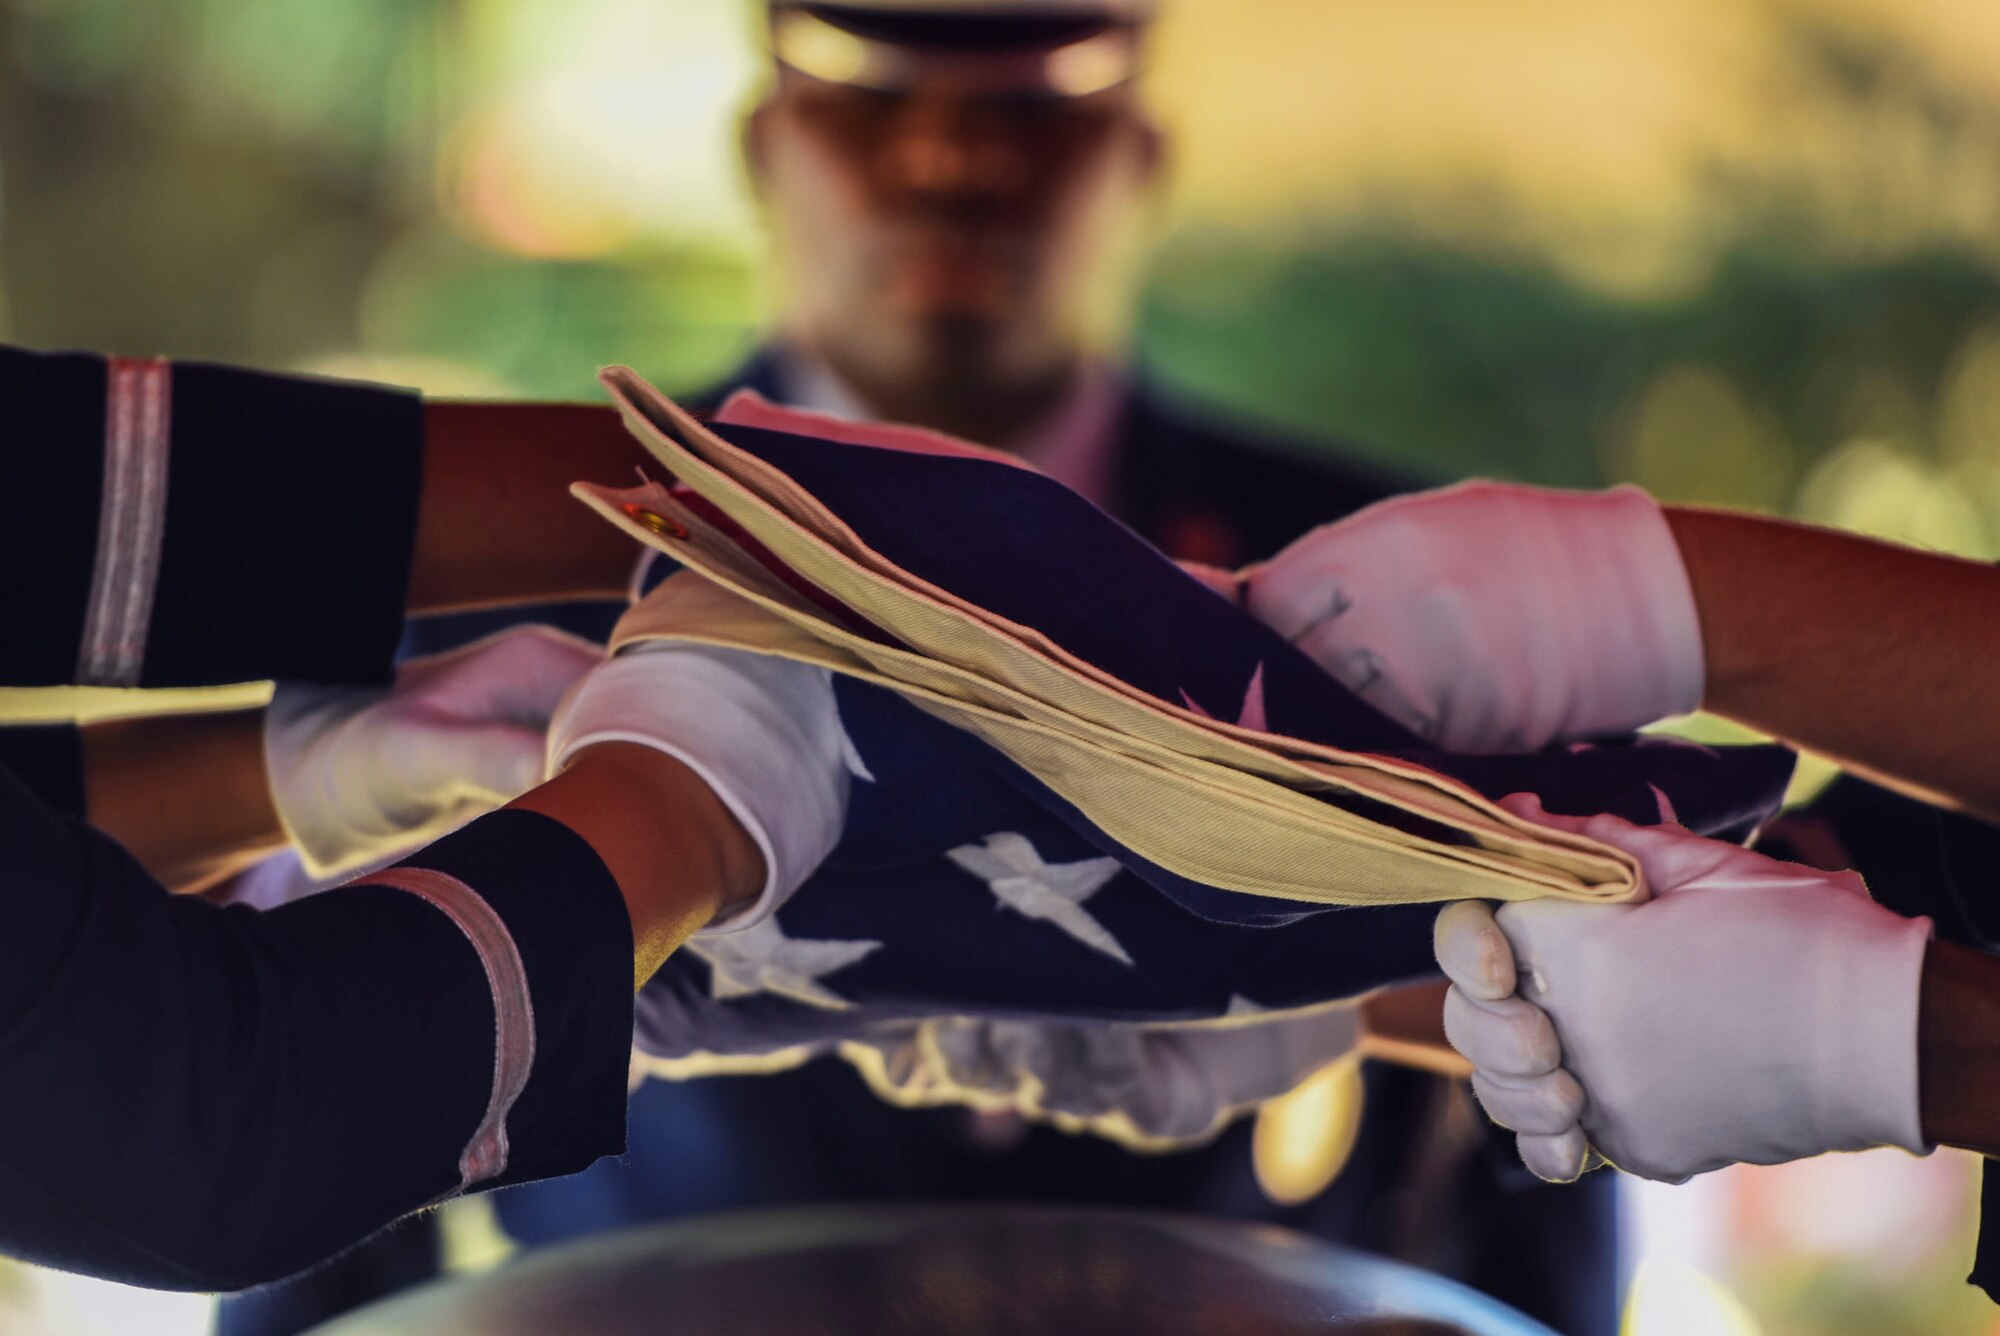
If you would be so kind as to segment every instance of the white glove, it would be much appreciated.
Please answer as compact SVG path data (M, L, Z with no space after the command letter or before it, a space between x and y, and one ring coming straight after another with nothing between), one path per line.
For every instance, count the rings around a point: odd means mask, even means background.
M1006 1021L964 1017L936 1018L862 1041L871 1059L859 1066L892 1100L919 1104L955 1103L1002 1109L1148 1148L1199 1143L1213 1136L1237 1113L1285 1093L1322 1068L1354 1051L1362 1033L1358 1007L1341 1006L1247 1020L1236 1027ZM842 1049L855 1062L855 1042Z
M405 662L388 692L299 683L279 683L266 716L264 751L274 805L309 874L322 878L381 862L421 845L525 791L540 779L545 725L564 692L603 655L595 645L546 627L528 626L498 634L451 652Z
M1506 904L1495 915L1483 902L1459 902L1441 913L1436 928L1437 959L1452 981L1443 1013L1449 1041L1476 1066L1473 1088L1494 1121L1517 1132L1522 1159L1542 1178L1566 1182L1586 1169L1588 1149L1640 1177L1673 1182L1735 1162L1767 1164L1885 1144L1926 1153L1918 1106L1917 1039L1920 980L1932 923L1898 916L1872 902L1858 876L1783 863L1673 826L1637 827L1609 815L1583 819L1551 816L1528 794L1505 801L1516 814L1612 844L1639 859L1653 899L1609 906L1543 900Z
M559 771L578 751L596 742L619 741L641 744L669 754L693 769L744 827L763 856L767 879L756 902L710 924L701 933L741 931L767 920L831 852L843 829L850 779L845 758L852 751L841 727L828 671L807 665L738 651L665 642L644 642L603 663L581 681L559 709L548 736L548 773Z
M1467 752L1536 750L1554 741L1629 730L1698 707L1704 683L1703 649L1696 607L1679 549L1656 502L1635 487L1585 494L1479 482L1387 500L1309 534L1245 576L1245 606L1365 700L1444 748Z

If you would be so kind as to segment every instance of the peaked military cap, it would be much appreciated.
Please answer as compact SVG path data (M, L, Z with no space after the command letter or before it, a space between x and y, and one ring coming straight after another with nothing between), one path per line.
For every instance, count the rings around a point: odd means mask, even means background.
M781 65L822 81L893 91L931 80L974 91L1019 91L1066 97L1095 93L1132 79L1139 71L1143 30L1155 11L1153 0L874 0L860 4L776 0L769 6L772 52Z

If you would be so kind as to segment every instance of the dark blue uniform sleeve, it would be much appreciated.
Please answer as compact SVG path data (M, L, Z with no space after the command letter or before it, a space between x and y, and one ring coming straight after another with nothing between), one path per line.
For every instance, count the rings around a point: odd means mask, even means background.
M64 815L79 816L85 815L85 795L81 738L78 728L70 724L0 724L0 769L10 770L49 806Z
M0 411L8 447L0 452L0 585L9 634L0 640L0 684L176 686L287 678L371 684L387 681L402 622L421 480L422 407L414 393L191 363L135 362L86 354L38 354L0 347Z
M396 1218L459 1191L576 1170L621 1150L632 1008L630 927L617 888L589 846L560 824L529 812L495 812L382 876L471 886L517 970L522 1006L504 1009L493 940L401 885L359 883L265 913L169 896L112 840L48 809L3 771L0 778L0 1048L0 1249L32 1261L163 1289L234 1289L285 1276L330 1256ZM531 1057L503 1098L496 1078L507 1052ZM497 1108L500 1133L472 1154Z

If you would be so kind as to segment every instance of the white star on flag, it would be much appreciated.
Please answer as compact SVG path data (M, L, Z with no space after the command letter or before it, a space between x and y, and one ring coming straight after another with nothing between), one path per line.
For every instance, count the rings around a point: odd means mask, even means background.
M875 782L875 777L860 754L850 735L844 726L839 729L843 761L850 774L856 778L868 782Z
M1262 731L1268 731L1265 701L1263 664L1259 663L1253 672L1246 689L1244 699L1234 722L1242 727ZM1191 697L1183 688L1181 694L1184 704L1197 715L1211 719L1215 717Z
M709 964L711 975L711 996L721 1001L762 993L773 993L828 1010L844 1010L854 1005L817 981L858 961L883 945L878 941L813 941L788 938L775 918L737 932L690 938L685 948Z
M1115 937L1082 907L1084 902L1121 871L1118 860L1106 857L1056 864L1046 863L1026 837L1010 831L987 835L981 845L968 845L949 850L947 856L956 866L985 882L999 901L1027 917L1049 922L1085 945L1130 966L1134 963Z

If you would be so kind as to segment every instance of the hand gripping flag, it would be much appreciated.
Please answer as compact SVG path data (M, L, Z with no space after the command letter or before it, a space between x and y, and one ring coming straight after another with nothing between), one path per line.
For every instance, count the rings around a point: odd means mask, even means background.
M1531 791L1554 813L1614 812L1639 823L1675 819L1700 833L1741 838L1777 808L1793 761L1782 747L1710 748L1649 738L1524 755L1468 756L1440 752L1358 700L1289 644L1073 492L1006 457L913 431L900 449L698 421L622 368L603 380L671 480L621 490L578 484L579 497L683 568L629 611L613 641L678 640L794 658L832 671L855 782L844 838L822 869L765 925L694 942L672 959L641 997L641 1050L696 1071L902 1033L926 1018L967 1017L1105 1025L1236 1026L1345 1004L1379 986L1430 974L1432 905L1453 898L1621 900L1637 892L1639 871L1622 852L1515 818L1494 800Z

